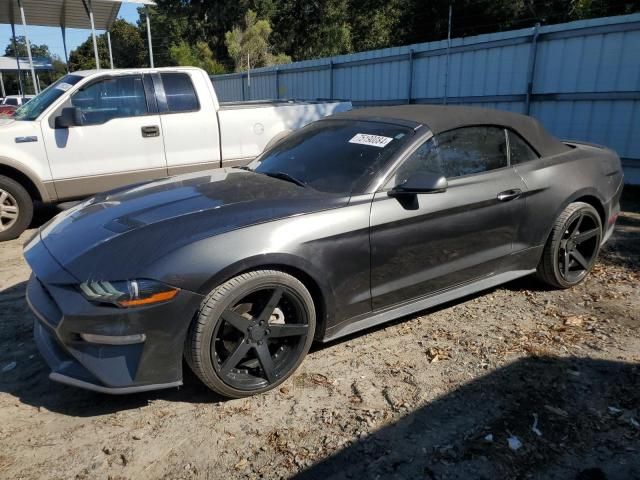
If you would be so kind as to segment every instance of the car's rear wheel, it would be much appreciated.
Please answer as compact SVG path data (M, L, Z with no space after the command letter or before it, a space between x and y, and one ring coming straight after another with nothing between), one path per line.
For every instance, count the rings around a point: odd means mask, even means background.
M273 270L256 270L239 275L217 287L206 297L188 332L185 348L185 355L187 362L196 375L211 389L227 397L240 398L267 391L284 382L300 365L312 344L316 322L313 299L307 289L298 279L284 272Z
M537 271L538 278L550 285L557 288L569 288L583 281L595 264L599 250L602 236L602 227L599 214L591 205L581 202L576 202L570 204L557 218L543 252Z
M12 179L4 176L0 176L0 241L15 239L29 226L33 217L33 202L29 194L24 187Z

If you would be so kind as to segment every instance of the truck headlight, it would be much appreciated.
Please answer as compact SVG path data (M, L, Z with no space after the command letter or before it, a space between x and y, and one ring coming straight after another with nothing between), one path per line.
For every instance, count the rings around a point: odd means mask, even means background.
M92 302L105 303L109 303L124 308L148 305L164 302L170 300L176 296L180 289L153 280L143 279L138 280L118 281L89 281L81 283L79 287L81 292L86 299Z

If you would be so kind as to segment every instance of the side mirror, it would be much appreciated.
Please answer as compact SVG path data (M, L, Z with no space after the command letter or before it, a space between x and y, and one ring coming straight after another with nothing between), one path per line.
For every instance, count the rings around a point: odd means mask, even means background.
M55 128L67 128L77 126L81 126L83 123L83 118L81 110L76 107L66 107L61 110L60 115L55 118Z
M407 180L393 188L389 193L390 196L408 195L414 195L424 193L440 193L445 191L448 187L448 183L445 177L441 174L428 172L419 172L410 176Z

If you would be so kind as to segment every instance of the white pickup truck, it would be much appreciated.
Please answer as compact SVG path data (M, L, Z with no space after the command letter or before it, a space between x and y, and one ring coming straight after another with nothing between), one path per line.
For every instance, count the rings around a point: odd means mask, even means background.
M16 111L13 118L0 120L0 241L15 238L31 223L34 201L53 203L71 200L125 185L193 171L245 164L288 133L324 116L351 109L351 102L310 102L274 101L220 104L210 79L204 70L188 67L169 68L82 71L66 75Z

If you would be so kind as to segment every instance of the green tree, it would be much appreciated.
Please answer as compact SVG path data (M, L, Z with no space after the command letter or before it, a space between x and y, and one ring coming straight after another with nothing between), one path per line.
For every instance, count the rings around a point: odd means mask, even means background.
M188 66L195 66L201 68L211 74L216 74L225 73L225 69L223 65L216 61L210 48L204 41L197 41L194 46L190 46L187 42L183 41L170 47L170 54L173 65Z
M28 57L28 52L25 37L23 36L16 36L16 46L15 50L13 40L11 37L5 50L5 55L13 57ZM32 57L45 58L52 57L48 46L44 44L38 45L31 42L31 49Z
M234 63L236 71L244 71L250 68L255 68L277 64L288 63L292 60L289 56L282 54L274 54L272 46L269 41L272 29L268 21L263 19L258 20L257 15L254 11L248 10L244 19L244 25L235 27L225 35L225 43L227 47L229 55Z
M140 29L122 19L117 19L110 28L114 68L128 68L149 66L147 45ZM69 63L70 71L92 69L96 67L92 36L89 36L86 41L73 50L69 57ZM98 52L101 67L106 68L110 67L107 37L106 33L97 36Z
M272 39L278 50L288 53L295 61L328 56L353 52L351 29L347 0L279 0L277 10L272 19L274 33Z

